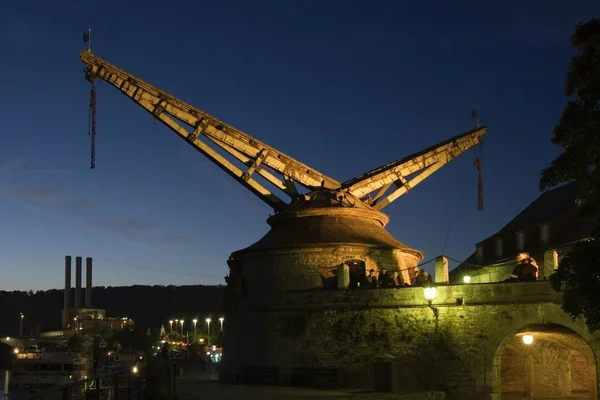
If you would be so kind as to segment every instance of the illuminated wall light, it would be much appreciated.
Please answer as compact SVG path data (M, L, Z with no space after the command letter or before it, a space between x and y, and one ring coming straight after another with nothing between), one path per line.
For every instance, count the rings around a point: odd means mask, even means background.
M531 335L528 334L523 336L523 343L527 345L529 345L533 343L534 339L532 335Z
M424 296L426 300L430 302L434 300L436 296L437 290L435 287L425 287L424 290Z
M469 284L471 281L471 276L467 275L466 274L463 278L463 282L466 284Z

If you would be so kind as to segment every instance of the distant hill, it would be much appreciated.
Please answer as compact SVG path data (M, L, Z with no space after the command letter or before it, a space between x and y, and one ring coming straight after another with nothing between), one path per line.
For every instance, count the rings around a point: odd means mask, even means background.
M190 321L195 317L203 319L209 315L218 318L223 314L225 286L206 286L200 285L178 286L135 286L124 287L94 287L92 293L92 303L94 307L106 309L107 317L125 317L132 318L139 329L159 328L162 323L168 330L168 320L178 318ZM63 290L54 289L45 291L0 291L0 335L17 335L19 331L19 314L24 313L23 334L29 335L37 323L41 324L42 331L61 329L61 311L63 307ZM85 299L84 289L80 298Z

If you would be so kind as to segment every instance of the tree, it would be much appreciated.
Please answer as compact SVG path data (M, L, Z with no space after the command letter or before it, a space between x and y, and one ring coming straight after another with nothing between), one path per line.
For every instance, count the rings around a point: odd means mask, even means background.
M149 349L154 345L160 341L160 336L158 331L151 331L149 335L147 331L127 329L114 332L113 339L119 342L122 348L128 348L145 351Z
M596 294L600 292L600 247L597 240L591 240L577 243L561 261L557 270L550 278L551 283L554 289L563 293L563 301L562 308L573 317L584 317L589 330L593 332L600 329L600 297Z
M578 202L582 216L600 223L600 170L598 166L600 159L600 19L592 19L586 23L577 25L574 33L571 38L571 43L580 53L570 61L565 87L565 94L571 98L564 109L559 124L555 127L552 143L562 147L562 152L541 174L540 189L545 190L566 182L575 182L579 185ZM570 314L573 318L584 317L588 327L592 332L600 328L600 300L596 297L600 289L600 236L597 229L592 238L576 244L560 263L557 272L550 277L553 288L563 293L563 310Z

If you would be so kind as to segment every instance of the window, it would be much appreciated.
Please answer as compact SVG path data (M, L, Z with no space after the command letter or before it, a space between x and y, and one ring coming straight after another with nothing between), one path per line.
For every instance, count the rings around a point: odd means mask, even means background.
M524 250L524 232L518 232L517 235L517 250L520 251Z
M547 244L549 240L549 228L548 224L545 224L541 226L540 231L541 236L541 240L543 244Z
M501 257L503 252L502 239L497 239L496 242L496 255L497 257Z
M483 260L483 247L484 246L480 245L476 247L476 257L478 262L482 262Z

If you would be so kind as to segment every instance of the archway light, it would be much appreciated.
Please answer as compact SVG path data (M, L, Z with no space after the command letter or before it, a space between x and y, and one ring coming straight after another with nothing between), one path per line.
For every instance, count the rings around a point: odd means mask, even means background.
M466 284L469 284L471 281L471 276L467 275L466 274L463 278L463 282Z
M524 344L529 345L533 343L534 339L532 335L527 334L525 335L524 335L522 339Z

